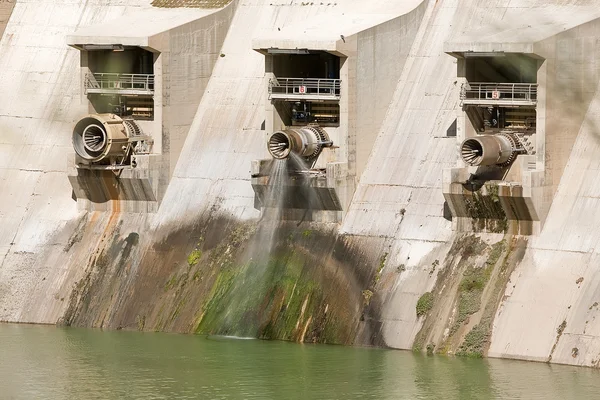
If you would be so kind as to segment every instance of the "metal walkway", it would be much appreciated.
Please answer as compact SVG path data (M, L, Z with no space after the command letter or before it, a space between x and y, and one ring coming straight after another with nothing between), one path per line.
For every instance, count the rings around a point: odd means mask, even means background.
M154 95L154 74L130 74L108 73L88 73L85 77L84 85L86 94L94 93L103 94L141 95Z
M463 105L496 106L522 106L535 107L537 103L537 84L523 83L475 83L467 82L462 84L460 98Z
M269 80L269 99L284 100L331 100L336 101L340 99L340 93L341 79L301 78L275 78Z

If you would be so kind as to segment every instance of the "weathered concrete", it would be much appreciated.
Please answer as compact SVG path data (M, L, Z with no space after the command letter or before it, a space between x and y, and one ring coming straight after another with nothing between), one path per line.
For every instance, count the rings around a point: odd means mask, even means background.
M132 185L119 185L108 175L108 182L84 171L74 170L74 164L70 164L70 181L82 183L73 187L81 209L92 211L101 211L156 212L169 183L191 124L217 59L222 56L221 48L238 2L233 0L220 9L197 9L191 10L175 9L145 8L129 13L108 23L83 27L67 37L67 44L81 50L81 76L83 81L86 73L90 72L87 52L83 45L110 45L137 46L153 52L154 61L154 113L152 121L139 121L145 135L152 136L151 161L138 165L138 169L148 167L141 175L152 176L151 182L136 182L137 172L129 168L123 171L122 181L131 181ZM115 187L105 201L98 201L101 197L89 197L90 190L81 190L81 185L87 187L98 186ZM134 186L153 188L151 197L146 194L147 190L127 190ZM93 113L94 107L90 100L89 107ZM84 104L88 99L82 98Z
M113 19L127 11L121 2L65 4L40 0L17 4L0 45L0 87L8 89L0 102L0 320L63 323L111 328L243 334L292 340L368 344L597 366L600 352L600 335L595 317L599 275L596 271L599 218L595 178L599 165L596 51L585 50L596 36L595 2L537 1L432 0L425 2L409 50L401 46L400 71L387 74L393 92L384 118L385 95L368 118L370 132L379 130L343 224L281 224L273 234L254 208L254 194L250 185L250 161L266 157L264 57L253 49L252 40L315 19L332 38L336 24L321 24L345 12L373 5L351 0L312 6L301 2L250 0L240 3L202 97L159 211L153 215L111 212L78 213L65 175L71 125L83 110L77 74L78 54L65 46L65 35L81 26ZM512 17L542 12L561 28L548 28L547 20L527 19L536 35L528 40L536 53L545 54L546 112L543 169L544 202L549 210L540 235L527 238L498 234L467 235L454 232L443 205L442 170L458 165L457 143L464 125L458 122L456 137L445 134L460 115L456 60L445 53L444 42L481 29L520 44ZM382 49L396 19L414 9L394 0L375 1L374 12L384 16L355 31L374 29L364 36L366 53L371 47L367 41L381 31ZM392 68L392 58L377 57L377 68ZM42 15L54 16L41 32ZM464 43L479 43L478 35ZM142 1L128 7L148 6Z

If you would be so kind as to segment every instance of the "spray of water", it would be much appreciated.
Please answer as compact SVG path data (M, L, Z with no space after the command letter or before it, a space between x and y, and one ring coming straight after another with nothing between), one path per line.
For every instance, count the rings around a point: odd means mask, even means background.
M266 190L263 199L262 215L245 255L246 262L242 272L237 276L229 293L225 316L222 326L226 327L228 334L250 336L258 334L251 326L258 321L240 321L240 310L250 310L263 300L262 296L268 291L272 283L273 265L272 255L282 235L280 231L284 210L289 207L287 203L291 180L301 179L301 184L307 191L306 200L311 201L309 192L314 191L310 184L309 168L303 158L292 152L288 159L274 159Z
M253 336L257 334L251 324L259 321L248 321L250 325L246 324L240 325L240 310L249 310L256 305L268 285L269 279L268 273L271 260L271 254L280 235L277 235L282 218L287 189L289 184L289 176L288 169L289 163L287 159L274 159L266 190L262 199L263 203L262 214L255 233L252 238L246 251L243 269L234 281L227 298L226 314L221 326L230 334L248 336Z
M251 256L256 259L262 261L268 257L273 248L276 230L281 220L286 198L289 178L288 163L288 159L274 159L272 168L265 194L261 219L257 234L257 239L251 250Z

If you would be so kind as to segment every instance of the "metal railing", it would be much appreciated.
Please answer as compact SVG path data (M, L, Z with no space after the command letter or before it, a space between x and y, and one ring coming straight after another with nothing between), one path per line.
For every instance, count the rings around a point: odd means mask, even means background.
M130 74L108 73L87 73L85 77L85 88L86 92L118 92L129 91L153 93L154 91L154 74Z
M298 97L317 97L321 96L326 97L331 97L339 99L340 95L341 79L300 78L272 78L269 82L269 95L274 98L291 96Z
M525 83L477 83L467 82L462 84L460 97L463 102L472 104L481 103L500 104L504 103L517 104L535 104L537 101L537 84Z

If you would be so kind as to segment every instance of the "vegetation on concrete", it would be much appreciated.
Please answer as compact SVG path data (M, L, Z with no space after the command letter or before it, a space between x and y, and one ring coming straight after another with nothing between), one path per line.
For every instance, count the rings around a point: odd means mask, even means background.
M447 291L455 285L451 281L457 278L456 269L464 265L473 257L480 255L487 247L476 235L465 235L454 242L448 252L445 260L440 265L444 266L439 270L434 288L430 292L433 300L431 304L431 311L437 307L443 307L444 301L435 301ZM421 352L424 348L425 344L430 340L429 335L433 330L437 322L429 318L425 318L422 326L415 338L412 348L414 352ZM427 304L427 301L420 302ZM457 259L460 262L456 264Z
M375 276L373 280L373 287L375 287L378 283L380 281L382 272L384 268L389 254L386 251L380 258L379 264Z
M195 249L189 254L187 258L187 262L189 266L195 266L200 260L202 256L202 251L198 249Z
M547 362L551 362L555 350L563 333L566 328L567 324L566 320L563 320L561 324L557 327L556 331L557 333L554 345L553 346L547 359Z
M426 352L428 356L430 356L434 354L435 349L435 345L433 343L429 343L426 347Z
M370 301L374 293L370 290L368 289L366 289L362 291L362 295L364 299L364 306L368 306L370 303Z
M425 292L418 300L416 306L416 313L417 317L420 317L428 313L431 309L433 307L434 297L433 293L429 292Z
M557 330L557 334L558 336L562 335L567 325L567 324L566 320L562 320L564 321L558 326Z
M340 307L344 308L349 302L339 300L345 297L342 293L334 299L326 299L321 284L316 278L320 275L320 269L313 270L315 261L313 252L302 252L303 246L322 241L319 231L296 230L278 235L282 240L276 244L270 254L260 253L246 261L248 248L254 241L242 232L234 232L207 255L209 263L203 266L202 277L213 282L203 304L198 308L195 319L196 332L202 334L216 334L244 336L305 342L344 343L354 336L347 334L355 328L356 320L339 314ZM246 240L244 252L229 251L220 246L231 246L232 240L241 243ZM363 302L369 302L373 293L369 288L363 294Z
M166 291L168 291L174 288L177 284L177 277L178 276L174 275L166 282L164 289Z
M500 241L492 246L485 264L481 267L477 267L470 265L465 271L459 287L458 313L454 324L451 329L451 334L456 332L465 321L473 314L479 311L481 307L481 298L484 289L489 280L494 267L498 261L504 250L505 246L505 241Z
M508 220L500 202L497 184L491 183L485 183L485 194L480 190L474 191L470 199L466 200L467 213L472 220L473 231L477 232L486 231L500 233L506 232L508 228Z
M362 304L366 307L370 305L371 299L375 293L376 287L379 282L381 278L382 272L385 266L387 260L388 254L387 252L380 257L378 267L374 275L371 283L369 288L362 290L362 295L364 300Z
M490 335L490 330L488 326L478 324L466 335L456 355L478 358L483 358L485 347L489 341Z
M459 291L457 309L457 315L454 323L450 330L450 334L454 334L471 315L479 311L481 306L481 297L485 286L489 279L493 266L477 267L470 265L465 271L459 286Z
M488 268L497 268L493 287L489 288L491 292L478 324L474 326L471 330L464 338L457 352L457 355L471 357L484 357L490 342L494 317L497 309L502 299L504 291L513 269L517 263L515 257L520 255L513 255L515 241L508 245L506 241L502 240L492 246L485 264ZM501 258L502 258L501 264L497 265Z

